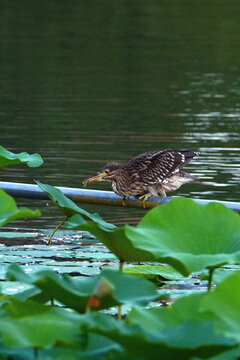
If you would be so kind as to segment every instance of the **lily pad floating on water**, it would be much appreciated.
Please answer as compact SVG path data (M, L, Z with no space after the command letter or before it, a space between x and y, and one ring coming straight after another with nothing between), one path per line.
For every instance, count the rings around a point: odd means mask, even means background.
M40 155L36 153L31 155L26 152L23 152L16 154L12 152L7 150L2 146L0 146L0 169L6 167L6 166L22 164L27 166L30 167L38 167L42 165L43 161Z
M25 218L41 216L41 212L38 210L33 211L25 207L22 207L18 208L15 201L11 196L7 194L1 189L0 190L0 227L14 220Z
M138 265L134 266L128 266L123 269L123 272L127 274L136 275L141 276L147 279L151 279L152 280L160 278L160 279L173 280L180 280L184 279L183 275L182 275L173 268L169 266L157 265Z

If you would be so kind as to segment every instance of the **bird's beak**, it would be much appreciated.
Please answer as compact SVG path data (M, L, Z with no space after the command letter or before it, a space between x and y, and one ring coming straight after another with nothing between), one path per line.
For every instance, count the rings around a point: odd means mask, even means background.
M93 181L101 181L103 177L107 175L107 174L104 170L103 172L95 174L96 175L91 176L83 181L84 186L85 188L88 184L89 183Z

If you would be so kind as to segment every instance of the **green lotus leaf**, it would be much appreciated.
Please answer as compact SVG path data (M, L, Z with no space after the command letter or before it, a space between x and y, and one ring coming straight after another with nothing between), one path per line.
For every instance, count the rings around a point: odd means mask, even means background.
M215 291L208 293L202 303L201 310L213 314L217 319L216 328L219 333L224 335L236 339L240 344L240 295L240 272L231 275L224 280L216 287Z
M240 218L237 213L218 203L210 203L206 205L202 205L195 203L192 199L177 198L166 204L158 206L151 210L146 215L135 228L127 226L125 230L125 235L130 241L134 248L151 253L156 261L168 264L187 277L190 273L200 271L206 268L213 269L221 266L225 264L236 264L240 263Z
M117 271L105 270L95 277L76 279L72 279L69 275L60 276L56 273L51 271L43 271L33 274L25 274L23 270L17 265L13 263L8 269L6 276L8 280L24 282L33 285L42 291L42 294L36 293L27 289L24 293L28 292L31 299L47 302L51 299L55 299L67 306L80 312L85 312L90 296L95 295L99 300L99 304L94 308L95 310L107 308L120 304L137 305L147 305L149 301L159 298L154 284L142 278L121 273ZM22 299L27 298L23 294Z
M207 360L239 360L240 358L240 347L238 347L222 352L221 353L207 358ZM194 357L190 359L193 360L202 360L202 358Z
M92 313L87 315L83 316L83 320L88 327L89 330L100 334L120 344L125 350L127 355L136 356L146 359L151 360L159 359L159 353L162 360L189 359L195 355L207 354L212 355L236 346L236 342L219 335L215 333L213 326L213 322L208 322L195 319L189 320L179 325L166 327L162 330L145 330L140 325L127 322L121 322L98 313Z
M0 319L0 333L4 344L18 349L31 347L43 348L48 349L50 358L54 358L65 359L57 355L58 351L56 346L53 353L52 346L58 343L62 350L61 354L67 354L67 349L71 350L76 349L78 352L78 359L94 359L99 355L104 354L112 350L119 351L121 350L119 345L109 339L97 334L87 334L85 330L80 328L80 324L82 323L80 315L63 308L51 307L29 300L25 301L21 301L12 296L6 298L1 310L6 312ZM15 354L3 347L1 342L0 349L1 354L12 355ZM28 357L20 356L21 352L20 350L17 359L24 358L28 359ZM66 359L71 359L71 356L65 358Z
M0 333L4 344L8 346L21 347L36 347L51 346L60 340L65 343L72 343L77 342L77 340L80 335L80 331L78 325L72 321L53 313L48 312L46 313L42 313L34 316L32 315L28 317L18 318L19 319L0 317Z
M107 247L110 251L116 255L121 262L151 261L155 261L155 257L151 253L144 250L140 250L135 248L126 236L125 233L127 225L121 228L109 229L96 222L83 222L81 217L80 219L77 215L72 216L66 224L66 228L72 228L90 232L92 234Z
M44 184L39 181L35 180L37 184L41 189L43 191L47 194L53 203L68 217L69 217L75 214L80 214L81 216L84 220L93 221L97 223L107 229L112 229L116 228L114 225L106 222L101 218L99 214L95 213L96 214L91 214L84 210L78 207L72 200L68 198L58 189L57 188L47 184Z
M5 149L4 147L0 146L0 168L3 168L7 166L21 164L26 165L29 167L38 167L42 165L43 161L40 155L38 154L33 154L31 155L26 152L22 152L17 154L11 152Z
M36 217L41 216L41 212L38 210L33 211L27 208L23 207L18 208L15 201L11 196L7 194L1 189L0 190L0 226L3 226L9 222L14 220L31 217Z
M135 307L128 315L128 321L132 324L138 325L145 330L148 331L162 330L171 326L177 326L185 323L190 320L205 321L212 321L216 318L207 314L203 313L200 308L203 300L206 296L206 293L201 293L199 294L194 294L177 299L173 304L167 307L156 307L148 309L140 308Z
M53 348L49 353L49 357L45 360L55 359L53 360L101 360L109 358L109 353L115 352L118 356L122 351L120 346L106 337L97 334L91 333L85 334L86 342L87 342L85 346L82 345L80 349L58 347ZM110 354L112 360L128 360L123 357L112 357ZM84 335L81 337L84 338ZM128 359L133 360L135 359Z

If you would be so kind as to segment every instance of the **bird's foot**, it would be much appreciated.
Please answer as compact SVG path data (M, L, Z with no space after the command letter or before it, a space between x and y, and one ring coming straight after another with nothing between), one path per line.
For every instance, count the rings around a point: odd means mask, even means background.
M122 200L123 207L124 206L126 206L125 199L126 201L126 197L124 196Z
M143 201L143 206L145 209L145 203L150 196L151 198L152 194L150 193L146 193L148 194L145 194L139 197L139 200Z

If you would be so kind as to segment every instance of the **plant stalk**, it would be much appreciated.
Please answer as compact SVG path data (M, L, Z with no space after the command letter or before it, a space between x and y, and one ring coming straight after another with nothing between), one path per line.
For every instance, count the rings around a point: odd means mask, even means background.
M119 271L122 272L124 263L122 260L120 260L119 265Z
M208 288L208 291L211 291L212 287L213 276L214 270L215 269L211 268L209 270Z
M117 315L118 320L121 320L122 318L122 305L119 305L118 308L118 317ZM124 263L122 260L120 260L119 265L119 271L122 272Z
M34 347L33 350L34 354L34 358L35 360L39 359L39 349L36 347Z
M66 217L61 223L57 225L57 226L53 231L50 236L48 241L48 245L50 245L52 238L57 231L68 219L68 217Z

